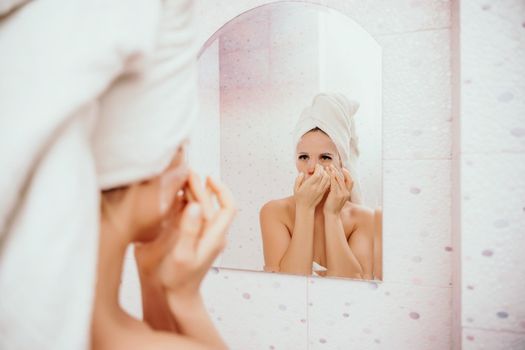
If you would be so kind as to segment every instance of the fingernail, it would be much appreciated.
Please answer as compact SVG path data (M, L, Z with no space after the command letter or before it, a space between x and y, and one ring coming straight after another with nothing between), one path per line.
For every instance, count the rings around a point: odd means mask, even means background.
M201 213L201 208L199 204L195 203L190 203L192 204L189 204L188 212L190 217L195 218L199 218Z

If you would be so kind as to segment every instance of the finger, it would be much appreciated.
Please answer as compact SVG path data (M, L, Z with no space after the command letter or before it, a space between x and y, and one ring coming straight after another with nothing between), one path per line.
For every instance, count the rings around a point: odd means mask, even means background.
M318 164L316 164L314 168L314 175L316 174L320 174L319 173L322 169L322 167Z
M350 193L353 187L353 181L351 177L350 173L346 168L342 168L342 170L345 182L346 188L347 188Z
M329 187L330 183L330 175L328 171L327 170L323 176L320 186L322 188L323 192Z
M316 184L320 183L322 179L325 172L323 168L320 164L316 164L314 172L310 179L311 179L312 184Z
M187 189L181 189L177 194L171 209L169 213L166 217L161 224L162 230L170 233L170 236L175 237L177 232L181 217L184 209L187 205L189 203L185 194L187 191ZM170 240L170 244L174 243Z
M189 174L189 169L186 163L181 163L174 166L170 166L161 176L160 180L161 201L163 204L162 210L163 214L171 207L179 191L184 187L188 180Z
M342 172L335 166L332 163L330 166L336 176L343 180L344 180L344 176Z
M191 189L189 188L189 184L185 189L184 196L186 201L191 203L192 202L197 202L197 200Z
M303 182L304 178L304 174L302 171L297 177L294 184L294 192L297 192L298 190L301 186Z
M334 174L337 182L339 186L340 190L346 189L346 186L344 180L343 174L336 169L334 167Z
M325 178L324 178L319 187L321 192L322 193L324 194L330 186L330 179L331 178L327 177Z
M227 209L222 209L214 219L212 224L207 228L198 244L197 251L197 259L200 263L211 264L222 250L225 248L226 242L226 233L228 228L233 220L235 212Z
M151 267L156 266L160 261L166 254L170 247L169 242L170 236L167 231L163 230L152 242L142 243L138 242L134 244L134 251L133 251L137 265L139 269Z
M213 197L214 195L213 191L210 186L210 178L208 175L206 178L205 185L205 189L206 193L211 200L213 201Z
M185 209L182 215L179 228L179 236L174 251L175 255L182 257L186 257L195 253L198 239L203 223L203 215L201 205L194 202L189 204Z
M205 263L211 263L225 246L226 242L226 232L234 217L236 212L233 196L230 191L225 185L210 178L209 179L209 183L211 188L217 197L220 207L219 211L207 228L198 244L198 253L197 251L199 261Z
M189 187L191 191L197 202L201 205L203 212L204 217L206 220L210 220L214 213L213 207L211 199L207 194L205 189L202 185L200 180L196 173L191 170L189 178Z
M210 177L208 180L208 182L213 193L217 198L220 208L232 211L234 213L236 212L235 203L233 196L230 190L221 182Z

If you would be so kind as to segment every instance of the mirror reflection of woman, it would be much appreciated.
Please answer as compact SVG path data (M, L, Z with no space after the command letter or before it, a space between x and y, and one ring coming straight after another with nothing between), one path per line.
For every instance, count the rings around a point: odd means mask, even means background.
M271 200L263 206L260 212L260 222L264 249L265 271L310 275L332 276L368 279L381 278L381 267L378 259L374 259L374 241L381 218L381 211L369 208L361 204L361 196L356 169L358 155L357 138L353 118L359 105L340 94L319 94L314 99L312 105L304 110L295 128L296 166L299 173L295 181L293 195L282 199Z

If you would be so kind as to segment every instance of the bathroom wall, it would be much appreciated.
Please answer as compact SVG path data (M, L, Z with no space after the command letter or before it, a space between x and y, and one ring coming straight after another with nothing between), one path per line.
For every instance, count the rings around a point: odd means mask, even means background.
M461 228L461 307L460 320L462 349L525 349L525 216L525 2L521 0L493 1L460 1L459 22L460 73L460 145L459 160L460 164L461 210L459 221Z
M451 236L451 104L450 2L438 0L421 1L399 0L386 2L344 0L338 1L314 1L340 11L356 21L378 41L383 51L383 154L384 258L385 282L377 283L272 274L214 268L205 280L203 294L214 321L233 349L381 349L446 349L451 347L451 259L453 250ZM262 0L235 2L223 0L199 0L197 4L200 27L199 41L203 43L226 22L245 11L270 2Z
M396 0L380 3L370 0L321 0L310 2L326 5L347 14L374 36L383 49L383 86L384 246L385 282L376 283L271 274L223 269L212 269L204 282L203 291L206 303L215 323L233 349L450 349L523 349L525 341L525 257L523 253L525 218L525 100L522 95L525 90L525 6L523 0L488 1ZM222 25L242 12L270 2L265 0L196 0L200 26L199 40L202 44ZM121 298L132 314L140 315L140 296L129 258Z

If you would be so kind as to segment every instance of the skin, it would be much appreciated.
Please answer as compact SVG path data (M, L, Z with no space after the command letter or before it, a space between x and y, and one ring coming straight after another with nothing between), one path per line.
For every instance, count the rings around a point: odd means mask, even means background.
M374 240L379 237L377 223L381 221L381 212L350 202L350 195L353 184L349 171L343 168L335 144L323 131L310 131L303 136L297 146L296 153L296 167L299 173L295 183L293 196L270 201L263 206L260 212L260 218L266 271L308 275L312 274L312 262L316 262L328 269L322 275L364 279L381 278L380 261L374 261Z
M199 292L200 284L214 260L226 244L225 233L236 212L231 193L225 186L208 178L204 187L197 176L186 167L183 152L180 148L172 163L161 176L120 189L102 193L101 206L101 226L95 299L91 329L91 349L227 349L226 345L218 333L208 315ZM135 254L141 283L144 320L138 320L126 313L120 306L118 298L125 252L130 244L136 244ZM160 208L160 187L167 202L166 208ZM217 210L212 204L214 197L220 206ZM170 180L167 186L162 186L162 178Z

